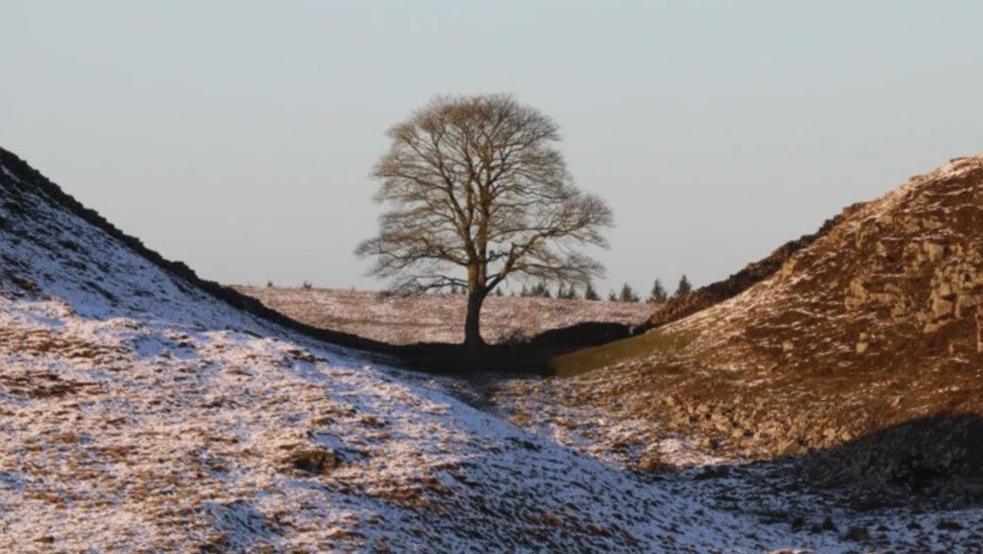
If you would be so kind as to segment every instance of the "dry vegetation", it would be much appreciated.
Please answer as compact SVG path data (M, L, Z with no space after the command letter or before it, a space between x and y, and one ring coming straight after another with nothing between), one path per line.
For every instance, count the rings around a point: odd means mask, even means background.
M212 296L183 269L137 250L135 239L114 236L112 229L66 198L51 184L0 148L0 478L0 552L294 552L641 551L662 543L702 552L726 540L748 551L786 542L786 532L700 505L636 476L525 433L494 416L462 404L438 381L421 384L400 370L377 366L354 352L292 332L235 305L230 295ZM736 536L739 529L761 528L753 537Z
M267 306L314 327L341 331L394 344L409 344L421 342L437 342L458 343L464 339L463 327L467 299L465 295L432 294L407 296L389 295L377 292L342 289L258 287L240 286L236 290L259 299ZM494 343L534 336L547 330L561 328L584 322L607 322L640 325L652 315L652 304L496 296L492 296L486 301L483 313L482 330L486 342Z
M0 551L131 552L498 551L759 552L791 547L790 551L976 552L983 543L983 482L961 478L981 475L983 351L982 160L959 161L849 215L829 233L794 254L775 275L725 302L650 333L561 359L556 364L571 371L604 368L578 377L545 379L472 373L455 379L382 366L371 357L282 328L260 303L197 280L185 265L166 262L76 204L40 176L0 149L0 505ZM463 316L463 296L401 298L340 291L254 289L288 298L311 325L357 330L328 322L328 316L346 316L385 339L405 328L417 334L403 340L452 340ZM645 321L649 305L493 297L488 318L501 323L500 337L584 321ZM803 487L802 472L874 489L874 501L856 506L840 487ZM793 453L793 459L750 463L740 456L769 457ZM945 502L909 503L912 492ZM478 363L471 354L459 360L470 371Z
M570 374L604 367L567 384L571 403L590 402L630 419L642 416L676 432L701 437L713 452L765 458L828 451L836 456L820 456L814 472L822 482L863 480L884 502L886 484L903 485L902 499L915 488L958 505L983 499L983 242L983 158L960 159L930 174L913 178L906 186L875 201L851 209L823 237L792 255L775 275L734 298L639 337L562 357L555 365Z

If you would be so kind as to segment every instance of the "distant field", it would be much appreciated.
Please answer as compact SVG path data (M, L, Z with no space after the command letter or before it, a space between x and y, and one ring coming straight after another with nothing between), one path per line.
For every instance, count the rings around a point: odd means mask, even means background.
M407 297L385 295L377 292L345 289L317 289L236 286L237 290L258 299L269 307L309 325L341 331L395 344L408 344L418 342L462 342L466 307L464 295L433 294ZM613 322L629 324L641 324L652 314L652 304L492 296L486 301L482 317L483 335L486 341L495 343L511 336L533 336L547 330L565 327L582 322Z

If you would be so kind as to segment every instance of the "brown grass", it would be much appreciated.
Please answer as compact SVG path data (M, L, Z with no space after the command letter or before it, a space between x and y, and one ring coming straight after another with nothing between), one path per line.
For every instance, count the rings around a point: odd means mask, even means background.
M258 299L265 305L303 323L319 328L345 332L391 344L409 344L427 342L460 343L463 339L463 326L467 299L462 295L433 294L412 296L389 295L373 291L238 286L236 290ZM652 304L492 296L487 299L482 315L483 335L489 343L501 343L511 339L532 337L548 330L562 328L585 322L606 322L640 326L652 315Z

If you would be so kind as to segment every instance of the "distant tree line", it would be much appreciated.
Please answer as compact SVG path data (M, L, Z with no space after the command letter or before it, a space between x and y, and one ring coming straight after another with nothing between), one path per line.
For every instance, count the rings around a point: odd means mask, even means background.
M512 290L509 295L513 297L544 298L553 298L567 300L578 300L599 301L603 299L591 282L581 290L576 285L560 283L552 286L548 281L540 281L531 285L524 284L518 291ZM660 279L656 278L645 301L651 303L662 303L667 301L671 298L679 297L691 293L693 288L685 273L680 279L674 292L671 296ZM609 302L624 302L633 303L642 302L642 296L627 282L622 285L619 291L610 290L606 298ZM449 291L453 294L466 294L467 290L463 287L451 287ZM505 295L500 289L495 292L496 297Z
M676 290L671 296L659 278L655 279L651 288L648 296L645 301L651 303L662 303L667 301L671 298L676 298L684 296L692 292L693 288L685 273L679 280ZM609 291L607 299L609 301L628 302L633 303L643 301L640 295L628 282L624 283L619 292L612 290Z

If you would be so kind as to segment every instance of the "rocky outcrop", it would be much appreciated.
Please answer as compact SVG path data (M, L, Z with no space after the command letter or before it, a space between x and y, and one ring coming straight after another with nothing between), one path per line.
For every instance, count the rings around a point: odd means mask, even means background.
M797 367L833 366L841 369L882 370L904 364L910 373L980 355L978 315L983 303L983 158L966 158L925 176L915 177L907 186L854 212L824 238L788 261L767 287L747 300L758 302L753 308L737 302L730 313L734 323L743 322L746 332L731 343L742 343L765 363L791 364ZM795 354L779 353L773 344L778 336L792 342Z
M643 414L674 432L703 436L707 448L755 458L823 455L826 466L851 467L852 482L887 488L897 472L883 470L917 450L919 437L935 436L925 451L945 462L924 475L978 479L969 469L983 467L983 452L965 448L965 434L951 433L948 415L976 421L983 415L983 157L958 159L928 174L915 177L899 189L875 201L851 207L809 242L789 253L774 273L736 296L631 340L579 354L560 362L609 369L582 377L577 402L596 402L628 418ZM906 429L913 421L933 421L934 431L885 433L889 429ZM875 453L884 463L854 464L857 453ZM865 445L862 449L844 447L860 441Z

